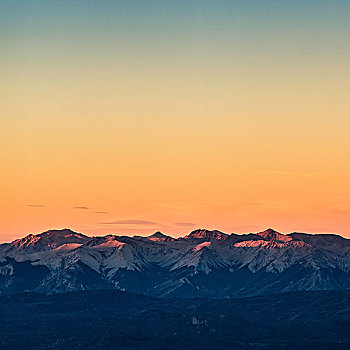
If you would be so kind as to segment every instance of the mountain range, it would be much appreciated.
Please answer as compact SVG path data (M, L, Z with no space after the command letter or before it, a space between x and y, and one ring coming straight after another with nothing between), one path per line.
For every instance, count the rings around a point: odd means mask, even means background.
M272 229L257 233L243 234L228 234L215 230L198 229L181 238L175 238L157 232L147 237L141 236L132 237L111 235L90 237L67 229L51 230L35 235L31 235L0 245L0 294L7 294L25 292L34 292L49 294L86 290L111 289L140 293L155 297L168 298L176 297L237 298L298 291L327 290L350 290L350 240L337 235L327 234L316 235L303 233L282 234Z

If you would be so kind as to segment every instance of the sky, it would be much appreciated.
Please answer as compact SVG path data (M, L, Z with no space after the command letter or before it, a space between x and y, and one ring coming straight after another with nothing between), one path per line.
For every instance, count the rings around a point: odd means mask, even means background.
M118 234L149 234L159 230L175 237L183 235L196 228L218 229L230 233L256 232L271 227L281 232L338 233L350 239L350 1L289 1L206 1L136 1L81 1L1 0L0 5L0 104L1 108L0 149L0 242L10 241L30 233L65 227L91 235Z

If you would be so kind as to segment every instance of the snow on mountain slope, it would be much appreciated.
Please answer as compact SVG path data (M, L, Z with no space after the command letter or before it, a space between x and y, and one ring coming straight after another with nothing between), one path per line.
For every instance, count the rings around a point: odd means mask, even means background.
M29 271L39 269L42 276L30 290L52 293L83 289L106 288L116 288L136 291L154 295L180 295L190 296L195 292L200 296L215 296L252 295L280 291L319 289L350 289L350 240L334 235L312 235L297 233L285 235L271 229L255 234L227 234L214 230L195 230L185 237L176 239L158 232L148 237L134 236L135 237L109 235L101 237L90 237L65 229L47 231L38 235L31 235L0 246L0 292L6 292L9 286L13 289L23 278L21 274L24 267Z
M89 237L79 233L77 233L68 229L64 229L62 230L50 230L37 235L30 234L24 238L15 240L5 247L0 252L5 253L9 256L24 255L46 251L52 250L64 244L82 244L86 242L91 239Z
M286 241L288 242L276 241L255 240L253 241L245 241L234 244L233 248L238 250L240 254L232 254L237 257L233 262L241 267L247 266L251 272L256 272L263 269L267 272L275 273L279 273L288 268L309 254L312 254L312 246L306 243L302 242Z
M292 237L285 235L282 234L270 228L266 230L258 233L257 232L257 236L261 237L265 240L269 241L282 242L287 242L292 240Z
M194 268L195 271L199 271L203 272L208 275L212 271L217 268L221 268L227 265L220 255L216 250L212 248L211 242L205 242L195 246L194 248L188 251L188 253L184 256L171 267L170 271L178 269L187 268Z
M141 270L145 263L137 252L137 249L131 245L127 243L119 241L117 236L108 235L104 237L94 237L89 241L87 243L80 246L76 249L60 256L60 258L68 262L69 265L73 265L79 261L85 264L98 273L104 273L106 277L111 277L114 273L120 269L135 270Z
M56 248L52 249L57 252L64 252L72 250L77 248L81 246L83 244L79 243L66 243L61 245Z

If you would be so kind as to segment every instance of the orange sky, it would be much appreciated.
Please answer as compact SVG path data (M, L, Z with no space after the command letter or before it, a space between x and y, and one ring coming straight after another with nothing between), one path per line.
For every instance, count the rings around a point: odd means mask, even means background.
M0 152L0 208L1 216L0 241L8 241L30 233L37 233L47 229L68 227L81 232L96 235L109 233L146 234L159 230L175 236L182 235L197 227L215 228L228 232L250 232L272 227L282 232L298 231L339 233L350 238L350 119L349 28L342 16L343 9L314 3L293 9L274 3L260 11L248 6L210 9L206 1L194 8L181 1L182 8L170 9L171 2L149 8L136 9L122 1L113 12L106 1L97 8L70 8L69 3L45 5L39 1L32 5L20 2L25 9L5 1L1 38L6 50L0 54L3 69L0 90L1 109ZM304 10L310 11L311 17L304 15Z

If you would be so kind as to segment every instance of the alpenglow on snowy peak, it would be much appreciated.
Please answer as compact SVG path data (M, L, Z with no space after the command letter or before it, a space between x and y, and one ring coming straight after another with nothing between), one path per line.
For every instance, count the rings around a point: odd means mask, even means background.
M282 234L272 229L257 233L241 234L228 234L215 230L198 229L183 237L176 238L157 232L149 236L122 236L112 235L91 237L65 229L48 231L37 235L30 235L12 242L0 245L0 293L5 294L28 291L50 294L69 291L101 289L115 289L131 291L161 297L210 297L214 298L250 296L293 291L320 290L343 290L350 289L350 240L337 235L316 235L301 233Z

